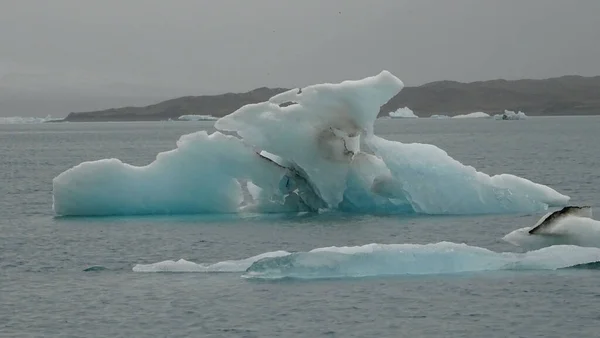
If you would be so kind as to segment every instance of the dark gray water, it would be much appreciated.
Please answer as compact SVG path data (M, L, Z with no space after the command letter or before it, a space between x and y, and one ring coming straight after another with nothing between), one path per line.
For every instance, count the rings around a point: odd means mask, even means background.
M138 165L150 163L159 151L173 149L179 135L210 127L212 123L192 122L188 123L86 123L23 125L0 125L0 337L60 336L71 337L386 337L593 337L600 336L600 272L592 270L512 271L441 275L300 281L260 282L241 278L239 273L133 273L132 266L182 258L190 261L210 263L243 258L275 250L304 251L320 247L361 245L371 243L433 243L447 240L500 251L518 251L499 239L508 232L535 222L541 215L503 215L468 217L383 217L350 215L258 216L247 217L217 216L90 218L52 218L51 178L82 161L113 157ZM489 174L512 173L552 187L572 197L572 203L600 207L600 117L557 117L512 121L476 120L379 120L375 132L388 139L436 144L460 161Z

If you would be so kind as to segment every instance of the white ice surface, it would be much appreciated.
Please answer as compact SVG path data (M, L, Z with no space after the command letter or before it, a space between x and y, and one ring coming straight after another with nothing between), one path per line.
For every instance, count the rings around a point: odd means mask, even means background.
M237 212L242 200L242 193L238 178L246 178L268 190L274 191L279 180L285 172L280 168L271 165L258 156L237 138L219 133L208 134L202 131L182 136L177 143L177 149L158 154L156 160L148 165L139 167L123 163L115 158L83 163L62 173L53 180L53 190L54 212L59 215L120 215L165 214L225 213Z
M460 119L465 118L489 118L490 116L489 114L482 112L473 112L473 113L458 115L452 116L452 118Z
M269 252L241 260L230 260L217 263L195 263L185 260L160 262L152 264L138 264L133 267L134 272L233 272L244 273L243 277L266 279L294 278L307 279L367 277L372 276L446 274L507 270L553 270L600 261L600 249L571 246L554 246L524 253L515 253L509 252L499 253L479 247L447 242L431 244L373 244L351 247L331 247L319 248L306 252L298 252L292 253L284 251Z
M585 247L596 247L600 248L600 221L587 217L569 215L561 218L556 221L550 226L544 229L543 233L533 234L529 234L529 231L536 226L525 227L515 230L503 237L504 241L528 250L538 249L554 245L575 245Z
M257 261L264 258L270 258L288 255L291 253L284 251L277 251L273 252L269 252L244 259L238 260L232 260L224 261L212 264L198 264L184 259L180 259L177 261L169 260L151 264L138 264L133 267L133 272L237 272L244 271Z
M218 130L235 132L248 144L283 158L302 171L304 177L308 179L313 190L323 201L322 208L336 208L343 198L348 171L354 155L360 151L360 137L372 133L373 125L381 107L404 87L401 81L385 70L376 76L357 81L345 81L339 84L321 84L285 92L275 96L268 102L248 105L217 121L215 125ZM288 102L295 103L284 107L279 105Z
M417 213L434 214L482 214L489 213L522 212L545 209L549 206L562 206L569 202L569 197L561 194L550 188L513 175L504 174L491 177L453 159L444 151L432 145L415 143L407 144L387 140L373 135L367 142L375 154L382 159L403 190L396 195L403 195Z

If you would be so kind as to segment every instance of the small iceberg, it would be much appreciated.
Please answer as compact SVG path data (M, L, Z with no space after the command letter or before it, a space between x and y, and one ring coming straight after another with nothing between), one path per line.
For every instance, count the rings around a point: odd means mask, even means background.
M36 124L54 121L59 121L63 119L59 118L54 118L50 115L47 116L42 118L43 117L23 117L19 116L5 117L0 117L0 124Z
M534 225L530 227L525 227L515 230L503 237L503 240L509 243L529 250L547 247L554 245L575 245L583 247L595 247L600 248L600 221L592 219L592 208L587 206L568 206L545 215Z
M528 118L528 116L524 113L520 111L517 114L513 111L505 110L503 114L498 114L494 115L494 119L497 120L524 120Z
M183 115L179 117L178 116L178 120L183 121L214 121L218 120L218 118L211 115Z
M392 118L418 118L410 108L406 107L402 108L400 108L393 112L390 112L389 115Z

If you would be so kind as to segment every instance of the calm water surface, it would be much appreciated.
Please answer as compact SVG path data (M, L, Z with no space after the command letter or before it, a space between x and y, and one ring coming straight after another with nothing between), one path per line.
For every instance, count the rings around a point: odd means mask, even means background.
M0 337L406 337L600 337L600 271L514 271L432 276L298 281L260 282L240 278L240 273L205 274L183 273L148 274L131 272L134 265L181 259L209 263L243 258L274 250L304 251L319 247L361 245L371 243L430 243L452 241L504 252L518 250L500 240L504 234L535 222L541 215L506 215L458 217L381 217L354 215L254 216L250 217L218 216L87 218L53 218L52 208L51 178L82 161L113 157L139 166L151 162L158 152L172 149L180 135L202 129L213 130L209 122L169 123L84 123L25 125L0 125ZM442 148L458 160L489 174L512 173L550 186L572 197L573 203L600 207L600 117L553 117L514 121L472 120L389 120L377 122L376 132L383 137L404 142L432 143ZM102 267L101 271L83 271L92 266Z

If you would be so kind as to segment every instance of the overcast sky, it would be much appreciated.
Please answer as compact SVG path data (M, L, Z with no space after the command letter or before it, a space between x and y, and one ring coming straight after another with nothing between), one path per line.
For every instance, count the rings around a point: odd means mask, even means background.
M262 86L297 86L365 77L387 69L411 86L437 80L471 81L493 79L544 78L569 74L600 75L600 0L590 0L278 0L91 0L0 0L0 74L6 82L21 74L44 75L67 83L81 81L97 84L120 82L172 89L168 93L217 93L227 91L243 91Z

